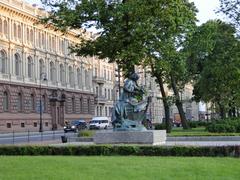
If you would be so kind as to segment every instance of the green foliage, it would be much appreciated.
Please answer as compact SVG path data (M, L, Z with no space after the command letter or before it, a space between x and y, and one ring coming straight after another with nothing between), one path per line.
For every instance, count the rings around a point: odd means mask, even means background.
M236 119L238 118L234 119L231 119L217 120L213 122L206 127L206 130L210 131L209 132L226 133L240 133L240 119Z
M240 48L240 44L239 40L235 36L235 30L232 26L218 20L216 21L209 21L199 27L193 35L191 40L189 42L187 50L186 50L189 54L189 63L188 61L189 68L194 78L194 96L195 100L199 101L210 102L214 103L223 117L226 111L233 107L237 107L240 105L239 94L240 84L238 83L240 79L240 75L239 71L240 67L240 54L239 50Z
M157 123L159 124L154 124L154 129L157 130L162 130L166 129L166 124L164 123Z
M220 11L226 15L231 21L234 26L235 24L235 26L239 31L240 29L240 20L239 22L240 14L240 4L238 0L220 0Z
M96 145L91 146L66 146L60 147L38 146L0 146L0 155L31 155L35 156L42 155L52 155L61 156L59 155L84 156L102 155L106 156L119 155L125 156L127 155L148 156L235 156L240 157L240 147L238 146L211 147L190 147L176 146L172 147L162 146L140 146L128 145L124 146Z
M209 122L203 121L188 121L188 126L189 124L190 128L204 127L205 127L209 125Z
M92 130L81 130L80 132L79 130L78 137L93 137L94 136L96 132Z

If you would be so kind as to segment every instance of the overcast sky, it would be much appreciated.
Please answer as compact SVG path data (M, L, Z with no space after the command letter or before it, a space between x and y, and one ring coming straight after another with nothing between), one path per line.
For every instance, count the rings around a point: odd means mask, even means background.
M197 15L199 22L198 24L206 23L205 22L210 19L215 19L217 18L224 19L220 17L222 16L216 14L215 11L218 9L219 5L219 0L190 0L188 1L194 2L199 11L199 13ZM36 4L40 4L41 1L39 0L24 0L32 4L34 3Z

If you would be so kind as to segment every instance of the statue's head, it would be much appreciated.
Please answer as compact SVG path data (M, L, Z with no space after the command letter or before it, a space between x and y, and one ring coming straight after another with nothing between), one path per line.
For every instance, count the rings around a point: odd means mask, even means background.
M139 75L136 73L132 73L129 78L130 79L134 81L137 81L139 79Z

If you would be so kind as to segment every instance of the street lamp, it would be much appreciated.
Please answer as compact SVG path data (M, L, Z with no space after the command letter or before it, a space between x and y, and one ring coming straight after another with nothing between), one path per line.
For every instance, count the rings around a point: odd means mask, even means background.
M41 91L42 87L41 84L42 80L45 81L47 80L46 75L47 74L43 72L41 73L40 74L40 89L39 87L40 93L40 105L39 103L40 111L40 121L39 132L43 132L42 115L42 109L43 111L42 104L42 95Z

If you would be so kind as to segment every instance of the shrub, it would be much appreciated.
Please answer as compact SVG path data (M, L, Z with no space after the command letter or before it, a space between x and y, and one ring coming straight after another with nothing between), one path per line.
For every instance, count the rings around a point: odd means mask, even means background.
M96 132L92 130L81 130L80 132L79 130L78 137L93 137L94 136Z
M240 130L240 119L225 119L223 120L216 120L214 121L206 127L206 130L210 132L225 133L225 132L232 133L238 132L239 134Z
M149 146L127 145L92 145L90 146L64 146L60 147L46 146L0 146L0 155L31 155L35 156L40 155L66 155L77 156L81 155L86 156L102 155L107 156L120 155L129 156L127 155L144 156L212 156L212 157L216 156L220 156L240 157L240 146L233 146L211 147L207 147L173 146L174 147L168 146Z
M166 124L164 123L159 124L161 123L157 124L155 124L154 127L155 130L162 130L166 129Z
M196 121L189 121L188 124L190 128L197 128L198 124L198 122Z

